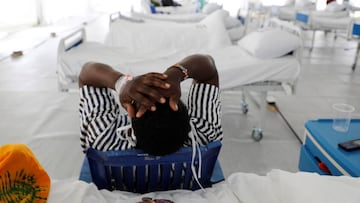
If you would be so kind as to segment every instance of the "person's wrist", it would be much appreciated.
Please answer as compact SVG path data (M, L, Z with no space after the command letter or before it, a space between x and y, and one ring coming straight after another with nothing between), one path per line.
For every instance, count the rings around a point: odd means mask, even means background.
M181 72L183 76L182 80L187 80L185 79L189 78L189 76L187 68L180 64L176 63L177 64L172 65L172 67L177 68L180 72L181 70Z
M122 90L126 84L128 82L132 80L134 78L129 74L125 74L121 76L120 76L115 83L115 90L119 96L120 94L122 91Z
M173 81L177 81L180 82L184 80L184 73L178 68L174 66L171 66L167 69L166 74L167 76L168 74L168 79Z

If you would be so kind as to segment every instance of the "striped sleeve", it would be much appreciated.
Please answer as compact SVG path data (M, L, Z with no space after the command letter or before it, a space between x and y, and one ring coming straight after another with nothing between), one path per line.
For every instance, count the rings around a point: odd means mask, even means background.
M194 127L196 132L192 132L197 136L197 139L200 145L205 145L213 141L218 140L222 140L223 136L223 130L221 124L221 109L219 88L215 86L210 84L199 83L197 84L193 84L190 89L188 99L188 108L190 119L190 121Z
M84 152L90 147L103 151L110 150L128 149L132 146L125 140L120 139L116 133L116 129L121 126L128 125L130 121L127 115L120 115L120 108L110 90L106 88L99 88L88 86L83 86L80 90L80 102L79 106L80 122L80 129L81 133L80 138L80 143Z

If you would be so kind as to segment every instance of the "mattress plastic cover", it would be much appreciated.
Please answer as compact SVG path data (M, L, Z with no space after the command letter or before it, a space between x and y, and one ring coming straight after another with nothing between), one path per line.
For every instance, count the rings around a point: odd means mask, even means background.
M261 59L252 56L239 46L228 46L212 50L195 51L189 50L185 52L177 52L171 53L161 52L145 55L139 55L127 51L119 47L112 47L92 42L86 42L78 46L67 52L61 53L58 57L58 70L59 82L66 87L70 83L76 82L82 67L87 62L94 61L108 64L121 72L137 75L152 71L158 72L162 72L168 67L177 62L188 55L198 53L211 55L214 59L219 73L221 89L227 89L249 84L268 80L281 82L294 83L299 75L300 71L300 65L297 59L292 55L270 59Z

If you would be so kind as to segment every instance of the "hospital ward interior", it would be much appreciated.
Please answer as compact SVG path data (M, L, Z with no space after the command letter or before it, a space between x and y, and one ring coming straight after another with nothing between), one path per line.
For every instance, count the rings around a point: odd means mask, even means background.
M3 0L0 5L0 202L44 202L55 203L66 202L107 203L166 202L281 203L311 203L360 202L360 66L358 62L360 50L360 0L126 0ZM115 91L109 90L119 106L119 93L133 78L149 72L163 72L170 67L182 74L184 80L181 84L181 100L186 101L193 85L186 66L177 64L182 59L193 54L211 55L218 72L220 112L205 112L218 118L222 128L222 137L201 146L191 123L191 144L173 153L161 156L148 154L139 149L105 150L89 147L86 151L81 147L83 141L80 98L83 92L79 90L79 78L86 63L95 62L106 64L123 74L116 82ZM104 139L105 145L113 139L130 139L117 136L120 127L112 132L115 136ZM211 110L207 103L196 101L203 106L201 111ZM102 120L86 121L102 126ZM97 142L93 136L83 142ZM127 114L126 109L120 107L120 114ZM99 129L86 126L97 134ZM92 99L88 105L96 105Z

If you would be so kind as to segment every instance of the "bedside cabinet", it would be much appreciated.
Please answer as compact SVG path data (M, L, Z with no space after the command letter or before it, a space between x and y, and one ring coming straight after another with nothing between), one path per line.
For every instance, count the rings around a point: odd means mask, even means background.
M335 131L332 127L332 119L320 119L316 120L310 120L305 123L305 142L301 147L299 163L299 171L314 172L324 175L332 175L337 176L344 175L356 177L360 177L360 150L349 152L338 147L338 143L360 138L360 119L352 119L348 132L343 133Z

